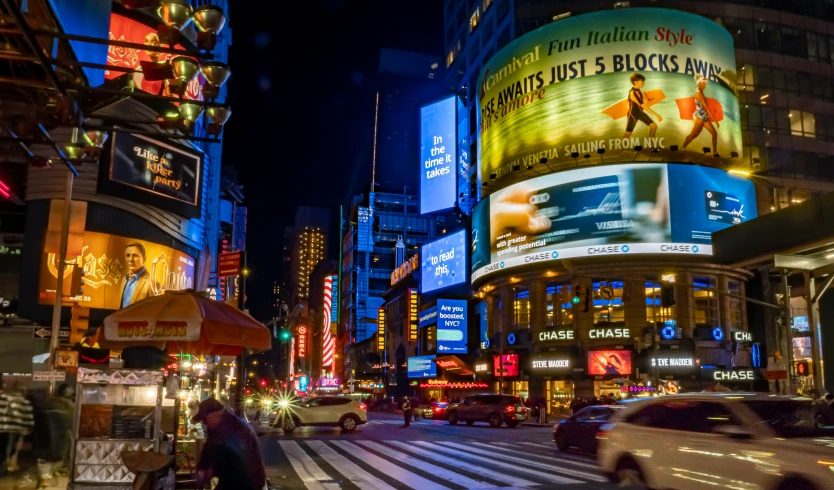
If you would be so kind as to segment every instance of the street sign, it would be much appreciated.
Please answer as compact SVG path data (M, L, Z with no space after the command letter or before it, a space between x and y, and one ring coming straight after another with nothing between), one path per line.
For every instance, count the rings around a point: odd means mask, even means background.
M66 377L66 371L35 371L32 375L32 381L65 381Z
M50 328L41 327L33 330L33 338L40 339L46 339L51 338L52 334L52 329ZM68 327L61 327L59 331L59 339L68 341L70 335L70 331Z
M611 286L607 285L600 287L599 292L599 294L602 299L609 300L613 299L615 295L615 291L614 290Z
M219 254L217 273L220 278L240 275L241 261L241 252L230 252L230 253Z

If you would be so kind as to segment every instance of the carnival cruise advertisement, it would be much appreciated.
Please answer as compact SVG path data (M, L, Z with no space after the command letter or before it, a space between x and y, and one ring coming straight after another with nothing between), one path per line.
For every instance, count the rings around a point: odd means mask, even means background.
M712 255L711 234L724 228L745 222L757 216L754 185L748 180L717 169L683 164L640 164L597 166L547 175L516 184L496 192L480 202L473 211L472 254L472 280L502 270L530 264L576 257L630 254L685 254Z

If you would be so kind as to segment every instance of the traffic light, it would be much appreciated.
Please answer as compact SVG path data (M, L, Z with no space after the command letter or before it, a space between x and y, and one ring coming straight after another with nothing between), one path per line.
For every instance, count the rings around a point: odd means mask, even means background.
M670 284L661 284L661 307L668 308L674 306L676 303L675 298L675 294L674 285Z
M795 376L809 376L809 363L806 361L796 361L795 364Z
M575 305L578 305L581 301L582 286L581 286L577 284L573 286L573 293L574 293L571 299L571 303Z
M290 331L286 329L282 329L279 334L280 338L282 341L286 341L290 340L291 336L291 332Z
M89 326L90 308L80 306L77 304L73 304L71 308L70 333L70 344L74 345L82 342L84 337L85 337Z
M265 387L267 385L267 381L265 379L261 379L260 381L260 385L261 387Z
M69 296L74 297L83 295L83 288L84 282L83 278L85 274L83 267L74 264L72 271L70 282L70 289Z

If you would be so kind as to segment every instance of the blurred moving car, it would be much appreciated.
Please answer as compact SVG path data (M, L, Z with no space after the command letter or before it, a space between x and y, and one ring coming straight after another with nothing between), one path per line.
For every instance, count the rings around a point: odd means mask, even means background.
M615 415L611 422L602 426L596 436L600 440L598 460L602 470L613 480L625 486L687 490L710 488L740 488L778 490L815 490L834 489L834 430L817 427L814 421L811 400L807 398L761 394L716 393L661 397L632 403Z
M283 401L279 403L279 408L272 425L280 428L287 432L292 432L297 426L336 426L341 427L343 431L351 432L359 425L367 423L367 406L363 403L349 397L341 396L318 396L310 398L306 398L296 402Z
M425 407L422 411L424 419L446 419L446 409L449 403L443 402L432 402L429 407Z
M456 425L460 420L470 425L477 421L487 422L493 427L500 427L504 422L510 427L515 427L521 422L527 419L527 409L518 396L498 394L480 394L467 397L462 403L451 404L446 407L446 418L451 425Z
M553 428L553 441L561 451L566 451L571 448L576 448L584 452L597 453L597 441L596 436L600 427L609 421L613 414L625 407L621 405L594 405L582 409L570 417L559 421Z

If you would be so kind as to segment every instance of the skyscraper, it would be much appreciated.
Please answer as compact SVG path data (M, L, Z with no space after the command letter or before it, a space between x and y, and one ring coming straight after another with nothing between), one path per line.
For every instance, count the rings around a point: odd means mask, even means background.
M302 206L297 209L295 224L288 236L285 231L285 244L289 244L288 239L291 238L292 244L290 259L290 276L289 280L290 302L293 305L308 298L310 294L310 277L318 263L327 257L327 232L329 224L329 210L321 208Z

